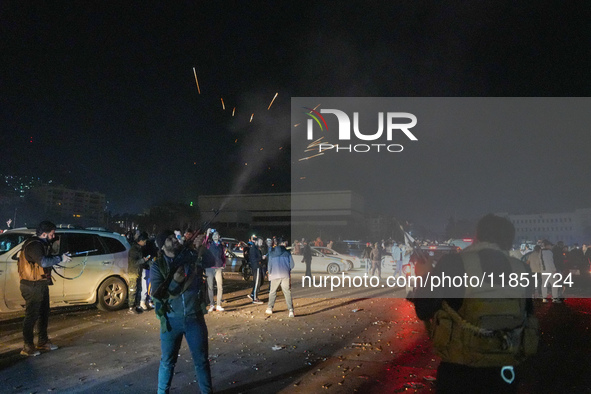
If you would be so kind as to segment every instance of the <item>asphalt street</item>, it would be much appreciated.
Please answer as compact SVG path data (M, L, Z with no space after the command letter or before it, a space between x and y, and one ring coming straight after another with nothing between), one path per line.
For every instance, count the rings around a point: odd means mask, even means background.
M439 359L433 354L423 323L416 318L413 306L403 298L404 289L379 289L380 293L390 291L400 298L309 298L297 277L293 279L296 318L288 318L285 304L280 294L273 315L265 315L266 305L254 305L246 298L251 286L234 274L225 275L224 311L207 314L214 391L221 393L306 393L327 392L340 393L361 392L366 393L433 392ZM126 310L110 313L102 312L92 307L69 307L54 310L50 319L50 337L61 349L30 358L20 357L22 313L6 317L0 324L0 391L19 393L64 392L68 393L139 392L155 392L159 359L159 323L152 311L137 315L129 315ZM587 299L569 299L563 304L536 304L536 311L541 321L541 342L538 354L517 369L521 376L520 389L521 393L591 392L590 340L591 302ZM198 392L188 348L183 343L175 372L172 393ZM261 299L266 302L268 285L264 284Z

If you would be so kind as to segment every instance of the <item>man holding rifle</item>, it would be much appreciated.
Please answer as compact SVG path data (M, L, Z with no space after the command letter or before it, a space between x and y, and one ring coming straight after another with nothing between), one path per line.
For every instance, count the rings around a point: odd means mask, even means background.
M55 238L56 225L48 221L43 221L37 226L36 235L26 241L19 255L18 266L21 293L26 303L25 317L23 327L24 346L21 355L28 356L36 356L40 354L39 350L56 350L58 347L49 341L47 332L50 309L49 304L49 287L52 283L51 278L51 267L57 264L70 262L71 258L67 252L61 256L51 255L51 244ZM38 345L34 347L34 326L38 321Z
M193 239L187 240L185 246L181 245L172 232L168 231L158 236L157 243L161 249L157 258L152 267L152 296L155 303L156 316L160 319L161 358L158 376L158 394L169 392L183 336L187 341L194 363L195 371L201 393L212 393L212 385L210 365L208 358L208 335L204 315L207 311L205 300L206 287L204 278L203 255L206 250L203 244L203 235L197 236L192 246Z

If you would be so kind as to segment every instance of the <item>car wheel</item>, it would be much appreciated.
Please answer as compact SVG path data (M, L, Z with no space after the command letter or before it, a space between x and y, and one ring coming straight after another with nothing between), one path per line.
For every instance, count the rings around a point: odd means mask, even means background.
M328 265L327 270L329 274L338 274L341 270L339 265L335 263L332 263Z
M124 280L118 277L109 277L100 286L97 292L97 308L104 311L115 311L123 308L127 298L128 289Z
M348 269L349 270L353 270L354 268L354 263L352 261L348 260L347 259Z

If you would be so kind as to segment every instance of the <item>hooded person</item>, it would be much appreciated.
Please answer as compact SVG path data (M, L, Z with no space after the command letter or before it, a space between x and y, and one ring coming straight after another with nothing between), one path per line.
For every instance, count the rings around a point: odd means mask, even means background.
M212 393L212 385L211 372L208 356L208 334L204 316L207 312L206 305L204 301L205 290L203 274L202 257L205 249L202 245L203 237L199 235L195 240L195 249L181 245L173 232L164 232L157 237L157 244L162 247L158 256L152 267L152 295L155 305L156 315L160 320L161 357L158 376L158 393L169 393L173 375L183 336L186 340L193 359L195 371L201 393Z

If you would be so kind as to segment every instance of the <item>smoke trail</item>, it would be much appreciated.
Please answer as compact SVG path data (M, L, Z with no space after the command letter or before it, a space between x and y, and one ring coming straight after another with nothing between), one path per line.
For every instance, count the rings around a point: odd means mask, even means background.
M258 92L247 95L241 101L245 103L255 103L250 105L239 105L244 116L254 114L252 122L245 123L243 119L233 124L232 132L243 136L238 137L240 145L239 162L241 169L233 183L230 195L224 200L220 209L224 208L230 200L230 196L243 193L250 181L254 180L266 169L268 164L288 152L287 148L290 142L290 108L288 96L279 94L271 110L267 109L268 104L273 95ZM289 171L289 169L279 169L276 171Z

